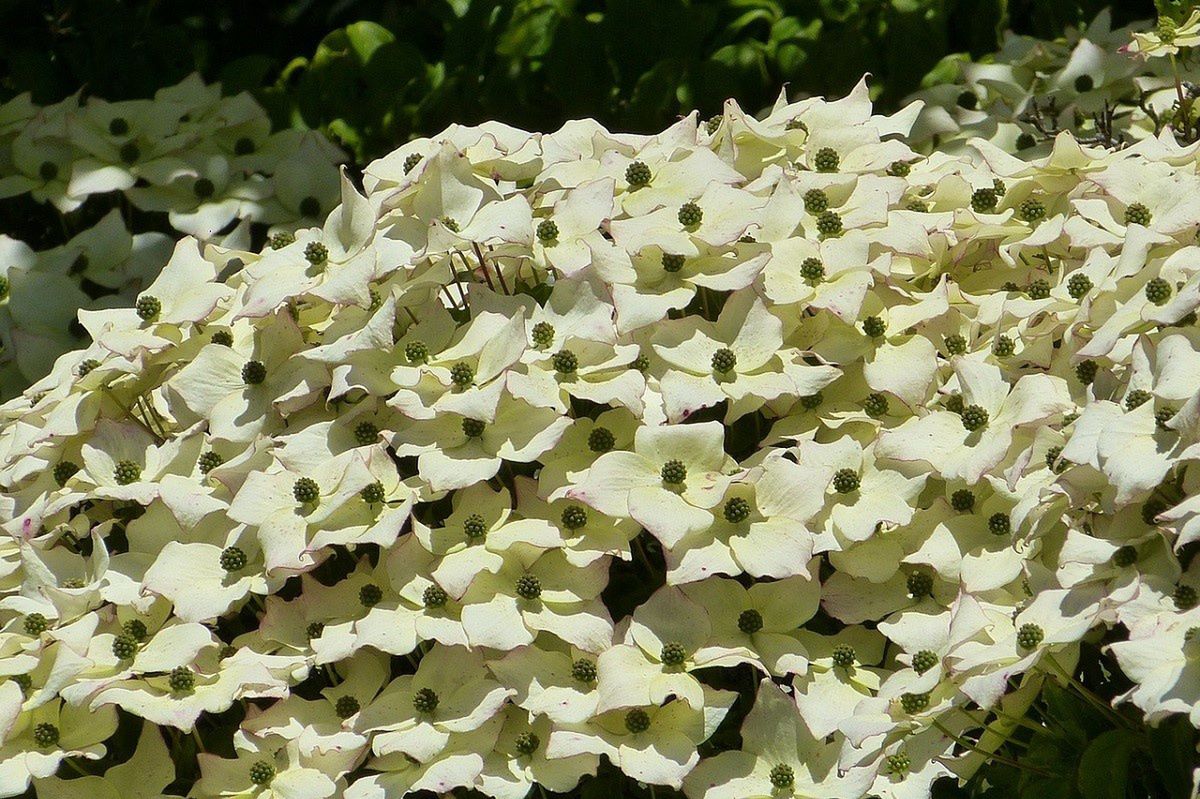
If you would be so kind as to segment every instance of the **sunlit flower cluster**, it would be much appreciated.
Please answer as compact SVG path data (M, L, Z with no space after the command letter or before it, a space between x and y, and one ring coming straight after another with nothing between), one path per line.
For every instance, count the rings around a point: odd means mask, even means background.
M1 560L0 796L20 794L32 780L61 796L162 790L174 778L158 728L204 736L206 718L246 709L230 748L198 753L193 796L379 799L466 786L498 799L569 790L607 762L638 782L681 789L690 799L763 797L926 798L935 779L973 774L1050 681L1068 679L1085 640L1109 650L1132 685L1122 697L1152 721L1183 713L1200 726L1199 473L1186 471L1200 456L1200 182L1194 150L1165 133L1120 150L1084 147L1064 131L1044 156L1027 162L980 138L966 155L916 152L905 141L921 107L874 116L864 82L843 100L782 101L757 119L729 101L719 118L688 117L656 136L613 134L589 119L540 135L490 123L411 142L349 179L324 225L275 236L261 252L185 237L133 306L80 313L93 344L60 357L47 377L0 409ZM101 759L120 709L146 721L134 760L88 778L50 777L63 759Z

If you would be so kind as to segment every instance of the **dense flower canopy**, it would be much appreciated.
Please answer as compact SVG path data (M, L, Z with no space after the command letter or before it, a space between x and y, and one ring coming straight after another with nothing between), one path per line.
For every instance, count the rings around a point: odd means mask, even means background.
M192 797L380 798L466 787L500 799L571 789L607 761L634 779L704 799L789 795L921 799L939 777L969 778L1021 708L1074 668L1083 643L1102 640L1131 682L1121 699L1151 722L1181 713L1200 726L1200 508L1193 462L1200 458L1200 198L1196 150L1165 129L1123 149L1085 145L1062 131L1026 161L979 137L927 156L907 143L922 106L874 115L865 81L845 99L781 101L756 118L730 100L719 118L688 117L655 136L615 134L586 119L537 135L490 122L411 142L340 183L341 201L320 226L279 232L260 253L235 240L183 239L134 305L81 311L91 346L61 355L48 376L0 408L1 578L0 794L156 796L173 780L155 726L188 733L239 703L249 708L228 751L200 752ZM134 758L98 777L53 776L64 758L101 759L120 711L146 720ZM138 181L131 171L103 166L112 146L97 139L80 181ZM728 683L733 673L750 676L750 707ZM38 188L70 202L70 184Z

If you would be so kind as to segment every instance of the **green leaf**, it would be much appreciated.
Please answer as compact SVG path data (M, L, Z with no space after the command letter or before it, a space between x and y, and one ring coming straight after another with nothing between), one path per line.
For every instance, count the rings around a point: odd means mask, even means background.
M1077 785L1084 799L1123 799L1126 795L1130 757L1138 741L1134 732L1124 729L1114 729L1100 735L1091 742L1081 757L1077 777Z
M1150 760L1170 799L1185 799L1191 795L1192 779L1192 770L1195 766L1197 732L1184 716L1176 716L1148 730Z

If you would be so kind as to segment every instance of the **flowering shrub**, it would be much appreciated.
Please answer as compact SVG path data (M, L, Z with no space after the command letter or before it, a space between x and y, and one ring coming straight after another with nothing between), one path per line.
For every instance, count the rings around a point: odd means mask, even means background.
M1060 132L1045 156L1026 162L979 138L968 155L917 153L905 140L921 108L875 116L864 83L843 100L781 101L757 119L732 102L707 124L691 115L657 136L613 134L587 119L542 136L491 123L414 141L366 167L360 190L347 176L324 226L277 233L262 251L185 237L133 307L81 311L92 345L59 357L49 375L0 409L0 514L4 527L2 795L156 795L370 799L463 788L506 799L589 784L619 793L623 776L699 799L752 796L927 797L938 779L969 780L992 764L1015 763L1027 795L1100 795L1134 770L1148 791L1190 792L1200 700L1197 460L1200 185L1192 145L1179 145L1170 128L1122 149L1091 148ZM1086 684L1098 669L1120 674L1113 704ZM136 750L113 733L143 720ZM53 776L64 759L86 776Z

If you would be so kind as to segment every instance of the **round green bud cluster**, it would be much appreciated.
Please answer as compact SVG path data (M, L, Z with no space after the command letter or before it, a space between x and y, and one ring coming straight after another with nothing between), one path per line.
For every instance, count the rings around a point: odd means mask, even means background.
M758 632L762 629L764 622L762 615L757 609L748 609L743 611L739 614L737 622L739 630L746 634L753 634Z
M69 461L61 461L53 468L53 477L55 481L61 488L69 479L80 471L80 466L73 462Z
M60 732L57 726L51 723L43 722L36 725L33 732L33 738L35 742L39 747L46 748L52 747L57 745L60 739Z
M119 158L125 163L131 165L137 162L141 155L140 150L136 144L131 141L122 145L118 152Z
M474 370L467 362L458 362L451 368L450 372L451 382L460 389L464 389L470 386L474 382L475 376Z
M127 135L130 129L128 121L122 117L115 117L110 120L108 128L110 134L119 137Z
M814 410L820 406L823 402L824 398L822 392L817 392L817 393L800 397L800 405L806 410Z
M886 169L887 174L891 176L905 178L911 173L911 165L904 161L894 161Z
M825 269L821 260L815 257L808 257L801 263L800 270L801 276L807 281L811 283L818 283L825 277Z
M1018 207L1018 217L1023 221L1030 223L1036 222L1044 218L1046 214L1046 209L1043 203L1035 198L1031 197L1024 200Z
M555 353L551 360L552 365L556 372L566 375L574 374L577 370L579 365L577 356L574 352L568 349L562 349Z
M323 243L314 241L307 244L304 251L304 258L311 264L315 266L319 266L326 263L328 259L328 249Z
M429 352L427 345L421 341L410 341L405 346L404 352L406 360L411 364L417 364L424 363L428 360Z
M912 199L906 203L905 208L910 211L921 213L925 213L929 211L929 206L927 202L919 199Z
M218 656L220 660L224 660L234 656L237 652L238 648L231 644L224 644L219 648Z
M200 455L197 462L198 470L202 475L206 475L214 469L220 466L224 463L224 458L216 452L210 450L205 452Z
M251 138L244 136L236 140L234 147L234 154L238 156L244 156L256 152L257 146Z
M1196 588L1185 584L1181 584L1175 587L1173 595L1173 601L1177 609L1181 611L1187 611L1195 608L1200 601Z
M678 219L681 225L687 228L698 226L702 222L703 216L702 210L697 203L689 201L681 206L678 213Z
M1067 286L1068 294L1074 299L1079 300L1088 293L1095 286L1087 275L1079 273L1075 273L1068 279Z
M651 182L652 176L649 167L644 163L640 161L632 161L626 169L625 176L626 181L630 187L635 188L646 186Z
M299 204L298 209L302 216L310 218L314 218L319 216L321 212L321 205L318 199L312 196L306 196Z
M888 756L885 760L885 769L889 774L896 775L905 774L911 766L911 759L906 753L900 753Z
M335 713L341 719L345 720L358 713L361 707L359 700L352 695L346 694L337 699L335 705Z
M140 318L145 321L150 321L157 317L161 311L162 306L161 302L158 298L151 295L143 295L135 302L135 311Z
M1094 380L1098 372L1099 365L1095 360L1087 359L1078 363L1075 368L1075 375L1080 382L1085 385L1090 385Z
M650 717L646 711L640 708L634 708L627 712L624 720L626 728L630 733L637 734L647 731L650 727L651 723Z
M1143 389L1134 389L1127 393L1124 402L1126 410L1132 410L1152 400L1153 396L1150 392Z
M752 509L749 501L741 497L733 497L726 501L723 508L723 515L726 521L733 524L739 524L749 518Z
M202 177L196 180L193 184L193 192L196 197L201 200L205 200L210 198L215 194L216 188L214 182L208 178Z
M587 446L591 452L600 454L610 451L615 447L615 436L608 428L601 426L597 426L592 429L588 435Z
M539 222L536 229L536 233L538 240L544 243L552 242L558 238L559 232L557 225L552 219L546 219Z
M1134 564L1138 558L1138 553L1136 547L1129 545L1124 545L1117 549L1114 553L1111 559L1113 564L1119 568L1125 568Z
M224 329L217 329L212 334L210 340L213 344L229 347L233 345L233 337L231 331Z
M1040 300L1049 298L1051 288L1048 282L1044 279L1038 279L1031 282L1028 289L1028 293L1029 297L1036 300Z
M1017 630L1017 642L1018 646L1024 649L1031 649L1037 646L1044 638L1044 630L1038 625L1030 623L1025 623Z
M829 210L820 213L817 219L817 227L818 231L822 236L829 237L833 237L842 233L843 229L843 224L840 216L836 211Z
M818 172L827 173L832 173L838 170L840 163L840 158L837 152L833 148L827 147L822 147L815 153L813 164Z
M383 600L383 592L380 586L372 583L366 583L359 590L358 598L361 605L368 608L373 607Z
M1168 405L1160 408L1155 412L1156 427L1161 430L1169 430L1168 424L1178 412L1177 408Z
M1002 286L1002 290L1006 292L1017 292L1020 290L1016 283L1012 281L1006 281Z
M131 637L139 643L146 641L149 637L148 630L144 622L138 619L129 619L122 626L123 632Z
M978 108L979 100L978 96L972 91L965 90L961 92L956 100L956 104L960 107L966 110L974 110Z
M540 747L540 740L538 736L532 732L527 731L519 734L515 739L514 746L518 753L528 756L534 753Z
M257 360L250 360L242 367L242 378L244 383L248 385L257 385L263 383L266 378L267 371L265 364Z
M900 698L901 705L904 711L909 714L917 713L927 708L929 703L929 693L904 693Z
M456 219L448 216L443 216L440 221L444 228L452 232L457 233L460 231L460 226Z
M1005 182L999 178L993 178L993 189L998 197L1003 197L1007 191L1007 187Z
M1141 509L1141 515L1144 522L1148 525L1152 526L1156 524L1157 518L1161 513L1167 509L1167 505L1159 498L1151 498L1144 503Z
M420 689L415 692L412 699L412 703L415 710L420 713L429 714L433 713L437 709L439 702L439 698L436 692L429 688L425 687Z
M516 594L520 597L527 600L536 600L541 596L542 588L539 578L531 574L524 574L516 581L515 590Z
M964 401L962 395L958 393L954 393L947 396L945 403L946 410L961 415L964 409Z
M1016 149L1019 151L1023 151L1036 146L1036 141L1033 135L1028 132L1021 132L1018 136L1016 142Z
M955 490L951 497L951 504L954 509L959 512L970 512L974 507L976 499L974 493L969 489L964 489Z
M414 153L409 154L405 159L403 163L403 170L405 174L410 173L420 162L423 156L419 153Z
M993 345L992 350L995 355L999 357L1007 357L1012 355L1015 351L1015 342L1010 336L1002 334L998 336Z
M951 355L962 355L966 353L968 344L964 336L957 334L951 334L945 338L945 344L947 352Z
M919 674L923 674L937 664L939 659L935 652L929 650L920 650L912 657L912 668Z
M731 372L735 369L737 361L736 355L730 348L720 348L713 353L711 360L711 366L714 371L721 374L727 374Z
M18 674L10 677L20 688L25 695L28 695L32 687L33 681L31 675L27 674Z
M168 679L169 686L172 692L177 693L186 693L194 690L195 684L195 673L185 666L180 666L171 670Z
M995 190L992 188L981 188L973 191L970 202L973 210L977 213L991 213L995 210L998 200Z
M128 485L138 481L141 476L141 467L132 461L126 459L118 462L114 469L113 478L118 485Z
M23 628L26 634L35 637L50 628L50 622L44 614L38 612L34 612L26 615L23 622Z
M534 325L531 332L531 338L534 345L539 349L543 349L547 347L553 342L555 335L555 328L550 323L543 321Z
M660 474L663 482L669 485L680 485L685 482L687 475L687 470L685 465L681 460L673 459L668 461L662 466Z
M263 786L270 784L274 778L276 773L275 767L271 764L263 760L258 760L250 767L249 774L249 778L254 785Z
M597 669L594 661L586 658L579 658L572 663L572 676L576 681L587 684L595 682L597 675Z
M1124 216L1125 225L1136 224L1147 226L1151 223L1151 214L1148 208L1144 204L1138 203L1133 203L1126 208Z
M667 666L681 666L685 661L688 653L680 642L668 642L662 646L660 657L661 662Z
M483 537L487 531L487 525L481 514L473 513L466 518L463 523L464 534L470 540L474 540Z
M707 134L710 135L714 134L718 129L724 117L720 115L715 115L707 120L705 124L705 129Z
M790 787L794 784L794 770L790 765L784 764L777 764L770 769L769 776L770 782L775 789L786 789Z
M858 490L860 486L860 478L858 474L855 470L848 468L844 468L837 471L834 475L832 481L832 485L837 492L843 494L847 494Z
M307 477L301 477L296 480L293 485L293 494L294 498L298 503L305 504L309 504L317 502L320 496L320 490L319 486L314 479Z
M1158 18L1156 28L1156 32L1159 38L1163 43L1168 44L1173 43L1177 35L1177 30L1178 24L1175 19L1165 14L1161 14Z
M1077 93L1082 94L1089 92L1094 88L1094 80L1090 75L1082 74L1075 78L1073 85Z
M864 411L873 418L880 418L888 413L889 405L886 395L876 392L870 394L864 399L863 404Z
M1160 306L1164 304L1170 299L1172 292L1172 287L1165 279L1156 277L1147 282L1144 292L1147 299L1156 306Z
M835 666L844 668L848 668L854 665L857 659L857 655L853 646L844 643L840 643L834 646L832 654L832 660Z
M1062 446L1055 445L1049 448L1046 453L1045 460L1047 467L1056 473L1060 473L1067 468L1068 462L1060 458L1062 451Z
M461 424L462 430L465 436L469 438L477 438L483 435L487 425L484 421L466 417L464 417Z
M310 641L321 637L325 629L325 624L322 622L310 622L306 628L306 638Z
M240 571L247 565L248 561L247 555L241 548L234 546L230 546L223 549L219 557L219 561L221 568L227 572L232 573Z
M806 212L815 215L827 210L829 206L829 200L825 191L815 188L805 192L803 196L803 201Z
M649 358L645 355L640 353L629 365L629 368L641 372L648 371L650 364Z
M588 515L586 509L579 505L570 505L562 510L561 519L561 524L565 529L573 531L578 530L586 526L588 519Z
M994 535L1009 535L1011 532L1011 520L1008 514L1001 512L996 512L991 515L988 520L988 531Z
M685 263L685 256L680 254L667 253L663 253L661 261L663 270L668 273L677 273L682 269Z
M130 635L123 633L115 636L112 646L112 653L120 660L126 660L130 659L136 654L138 646L137 640Z
M360 497L369 504L378 504L383 502L385 497L385 489L381 482L377 481L364 487L360 493Z
M269 240L269 246L274 250L278 250L290 245L296 241L294 234L287 231L282 231L272 235Z
M4 298L8 295L10 287L10 283L7 277L3 275L0 275L0 299Z
M445 606L448 601L448 594L444 589L435 584L431 584L424 589L422 596L423 605L427 608L441 608Z
M374 423L368 420L365 420L358 423L354 429L354 437L359 446L366 446L374 443L378 440L379 428Z
M886 323L880 316L868 316L862 323L864 333L871 338L878 338L883 336L886 331Z
M909 573L906 582L906 586L908 594L913 597L918 599L932 594L934 584L933 577L924 571L914 570Z
M987 426L989 419L989 414L987 410L981 406L972 404L963 409L961 417L963 427L970 432L974 432L982 429Z

